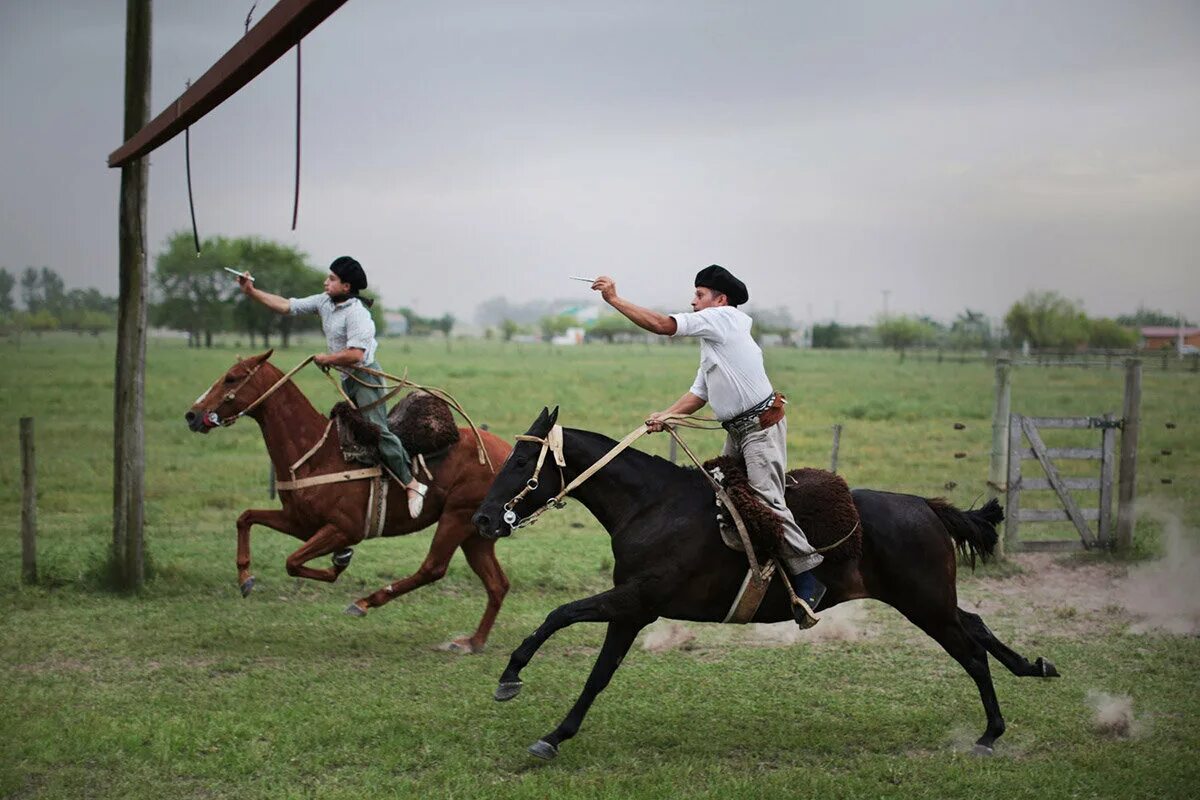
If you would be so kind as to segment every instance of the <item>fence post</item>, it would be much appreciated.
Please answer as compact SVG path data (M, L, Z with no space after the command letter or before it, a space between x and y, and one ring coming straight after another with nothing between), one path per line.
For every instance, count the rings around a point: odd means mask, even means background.
M1116 546L1119 551L1128 551L1132 545L1136 514L1135 503L1136 489L1137 452L1140 427L1140 414L1142 363L1140 359L1132 358L1126 361L1126 368L1122 432L1120 448L1120 462Z
M669 442L669 459L672 464L676 464L678 455L677 448L677 440L672 436Z
M993 410L991 455L987 491L989 501L1007 493L1007 485L1009 450L1009 428L1011 385L1011 364L1007 359L999 358L995 360L995 393ZM1004 556L1004 538L998 542L1000 557Z
M1001 552L1015 552L1019 547L1019 530L1022 448L1021 444L1022 434L1020 415L1010 414L1008 426L1009 430L1008 459L1006 482L1005 529L1004 541Z
M21 532L22 560L22 580L27 583L35 583L37 579L36 558L36 479L34 433L34 420L30 417L23 417L19 421L22 479Z
M275 499L277 493L276 486L276 477L273 463L269 463L268 494L269 499Z
M840 444L840 436L842 429L842 424L838 423L832 426L832 437L831 466L830 471L836 474L837 470Z

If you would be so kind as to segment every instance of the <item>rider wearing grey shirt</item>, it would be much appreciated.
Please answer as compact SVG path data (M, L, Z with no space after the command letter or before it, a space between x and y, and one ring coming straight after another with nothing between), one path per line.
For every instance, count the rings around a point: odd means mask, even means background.
M652 414L646 421L651 430L662 430L665 414L692 414L708 403L729 432L723 454L743 457L751 487L782 521L786 546L783 561L801 602L793 608L796 621L804 629L817 623L814 611L824 594L824 587L811 572L824 559L810 544L795 520L785 501L786 445L786 418L762 429L757 420L775 397L763 364L762 352L750 335L752 319L735 307L749 300L745 284L717 264L701 270L696 277L692 312L667 315L635 305L617 295L615 282L607 276L598 277L591 288L601 291L603 299L638 326L655 333L672 336L695 336L701 340L701 363L691 388L666 410Z
M329 351L315 355L313 361L321 367L342 367L346 373L342 386L356 407L363 408L363 415L380 430L379 450L385 466L407 490L409 512L414 519L420 514L427 487L416 480L412 473L410 458L399 438L388 427L384 398L386 391L379 377L352 369L358 367L380 371L375 359L376 348L375 325L368 309L372 301L359 295L368 286L365 272L355 259L344 255L333 261L324 283L324 293L302 298L284 298L256 288L248 273L239 278L240 287L246 295L277 313L295 315L312 313L319 314Z

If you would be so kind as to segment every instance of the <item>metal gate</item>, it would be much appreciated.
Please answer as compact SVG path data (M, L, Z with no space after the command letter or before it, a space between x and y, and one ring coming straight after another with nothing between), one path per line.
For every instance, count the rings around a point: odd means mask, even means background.
M1100 417L1032 417L1016 414L1010 415L1006 521L1006 539L1019 545L1020 550L1064 550L1113 547L1112 522L1112 502L1115 455L1115 432L1123 423L1110 413ZM1021 523L1070 521L1078 531L1079 541L1065 540L1022 541L1017 537ZM1100 432L1100 447L1047 447L1041 436L1041 429L1092 429ZM1022 491L1053 490L1063 507L1059 509L1022 509L1020 501ZM1065 477L1060 474L1056 460L1099 460L1099 477ZM1072 495L1072 491L1099 491L1098 508L1081 508ZM1022 476L1022 464L1028 460L1037 460L1045 474L1044 478ZM1095 532L1089 522L1098 522ZM1022 438L1028 443L1022 448Z

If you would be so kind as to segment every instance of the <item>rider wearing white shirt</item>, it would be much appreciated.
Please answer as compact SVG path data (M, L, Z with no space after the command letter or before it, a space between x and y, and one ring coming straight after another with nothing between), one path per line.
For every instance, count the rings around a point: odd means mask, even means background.
M728 433L723 454L743 456L751 487L782 521L786 546L783 560L801 602L793 608L796 623L805 629L818 622L813 610L818 606L826 588L810 572L823 561L799 527L785 501L786 445L786 420L782 416L782 407L764 370L762 352L751 336L752 319L735 307L749 300L745 285L720 265L712 265L697 273L691 312L666 315L634 304L618 296L614 280L606 275L597 279L591 288L600 291L604 300L641 328L663 335L699 337L701 344L700 365L691 388L666 410L652 414L646 421L652 430L661 431L665 414L692 414L708 403ZM778 421L763 428L759 418L774 405L779 410Z

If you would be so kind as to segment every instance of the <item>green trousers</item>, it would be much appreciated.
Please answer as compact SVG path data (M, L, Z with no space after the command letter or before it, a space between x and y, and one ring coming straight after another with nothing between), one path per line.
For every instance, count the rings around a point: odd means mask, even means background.
M384 461L384 465L390 469L402 483L408 484L412 481L411 460L400 439L388 428L386 403L381 403L363 412L363 416L380 429L379 449ZM361 408L383 397L386 393L379 377L365 373L356 373L357 378L371 385L367 386L352 377L343 378L343 388L356 406ZM379 371L380 367L376 362L364 366Z

